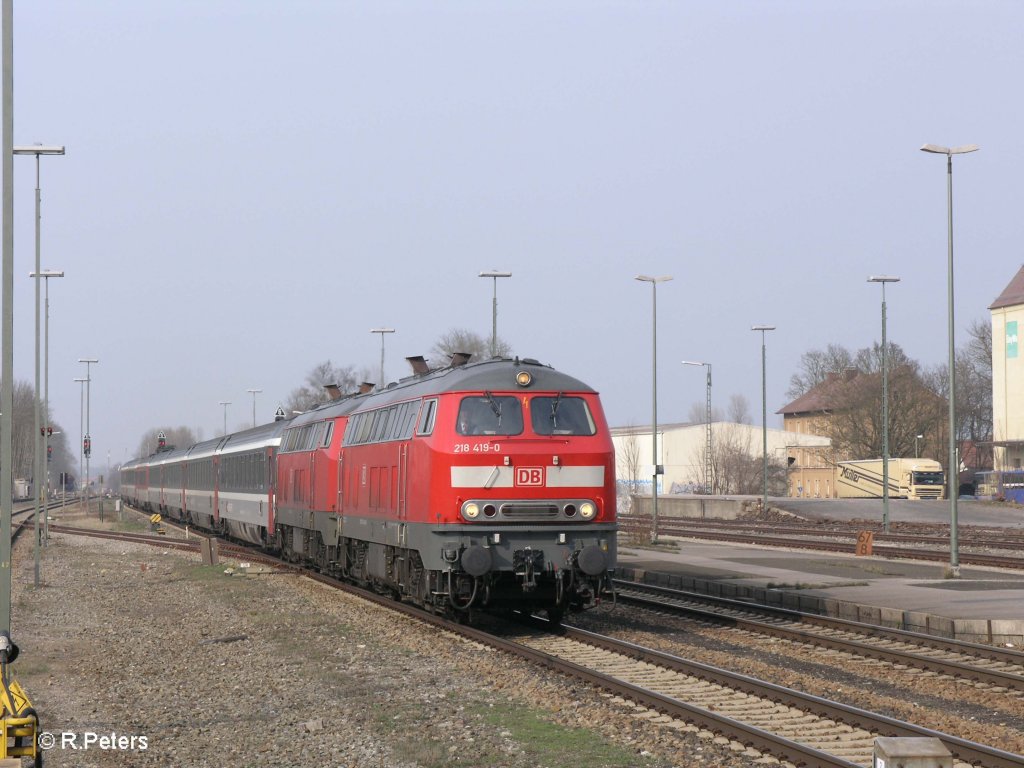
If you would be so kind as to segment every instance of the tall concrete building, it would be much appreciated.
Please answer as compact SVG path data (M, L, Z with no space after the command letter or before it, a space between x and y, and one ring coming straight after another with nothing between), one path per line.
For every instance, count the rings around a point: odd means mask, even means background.
M994 468L998 470L1021 469L1024 457L1024 356L1019 344L1019 332L1024 329L1024 267L1022 267L990 307L992 318L992 360Z

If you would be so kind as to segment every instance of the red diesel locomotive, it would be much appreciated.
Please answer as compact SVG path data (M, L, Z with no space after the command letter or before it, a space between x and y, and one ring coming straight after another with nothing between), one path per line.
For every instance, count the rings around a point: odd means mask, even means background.
M552 617L594 605L607 588L616 557L616 505L613 446L597 393L578 380L531 359L494 359L468 364L457 354L448 368L428 371L422 358L409 358L417 374L378 390L339 398L293 418L130 462L121 469L122 494L129 503L266 547L292 559L311 562L321 571L363 583L438 610L463 613L477 607L545 609Z

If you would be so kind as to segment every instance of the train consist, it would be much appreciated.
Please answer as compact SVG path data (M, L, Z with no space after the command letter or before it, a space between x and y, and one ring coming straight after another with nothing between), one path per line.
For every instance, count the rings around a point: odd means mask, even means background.
M553 618L599 603L616 561L616 504L613 445L597 393L585 384L534 360L494 358L473 364L456 354L447 368L429 371L422 358L409 358L415 374L384 388L341 397L300 415L183 448L167 449L127 463L121 469L121 494L129 504L282 553L288 559L309 562L323 572L367 584L438 611L460 614L479 608L546 610Z

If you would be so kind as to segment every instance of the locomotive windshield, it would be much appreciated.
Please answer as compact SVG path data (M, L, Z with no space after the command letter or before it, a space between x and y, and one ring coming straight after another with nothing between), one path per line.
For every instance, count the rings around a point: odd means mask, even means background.
M595 435L596 428L588 407L585 401L578 397L565 397L561 393L555 397L533 397L530 406L532 428L537 435Z
M523 432L523 421L520 401L515 396L495 396L488 392L481 396L468 396L462 399L458 413L457 432L462 435L517 435Z

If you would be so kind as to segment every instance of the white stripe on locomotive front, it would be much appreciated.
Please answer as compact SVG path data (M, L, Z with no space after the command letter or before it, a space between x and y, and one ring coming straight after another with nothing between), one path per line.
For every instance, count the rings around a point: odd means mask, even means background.
M497 466L451 466L451 487L456 488L495 488L530 487L530 483L515 483L516 469L531 469L527 466L520 467L495 465ZM568 487L603 487L605 477L605 466L571 466L549 465L536 468L544 470L544 482L535 487L563 488Z

